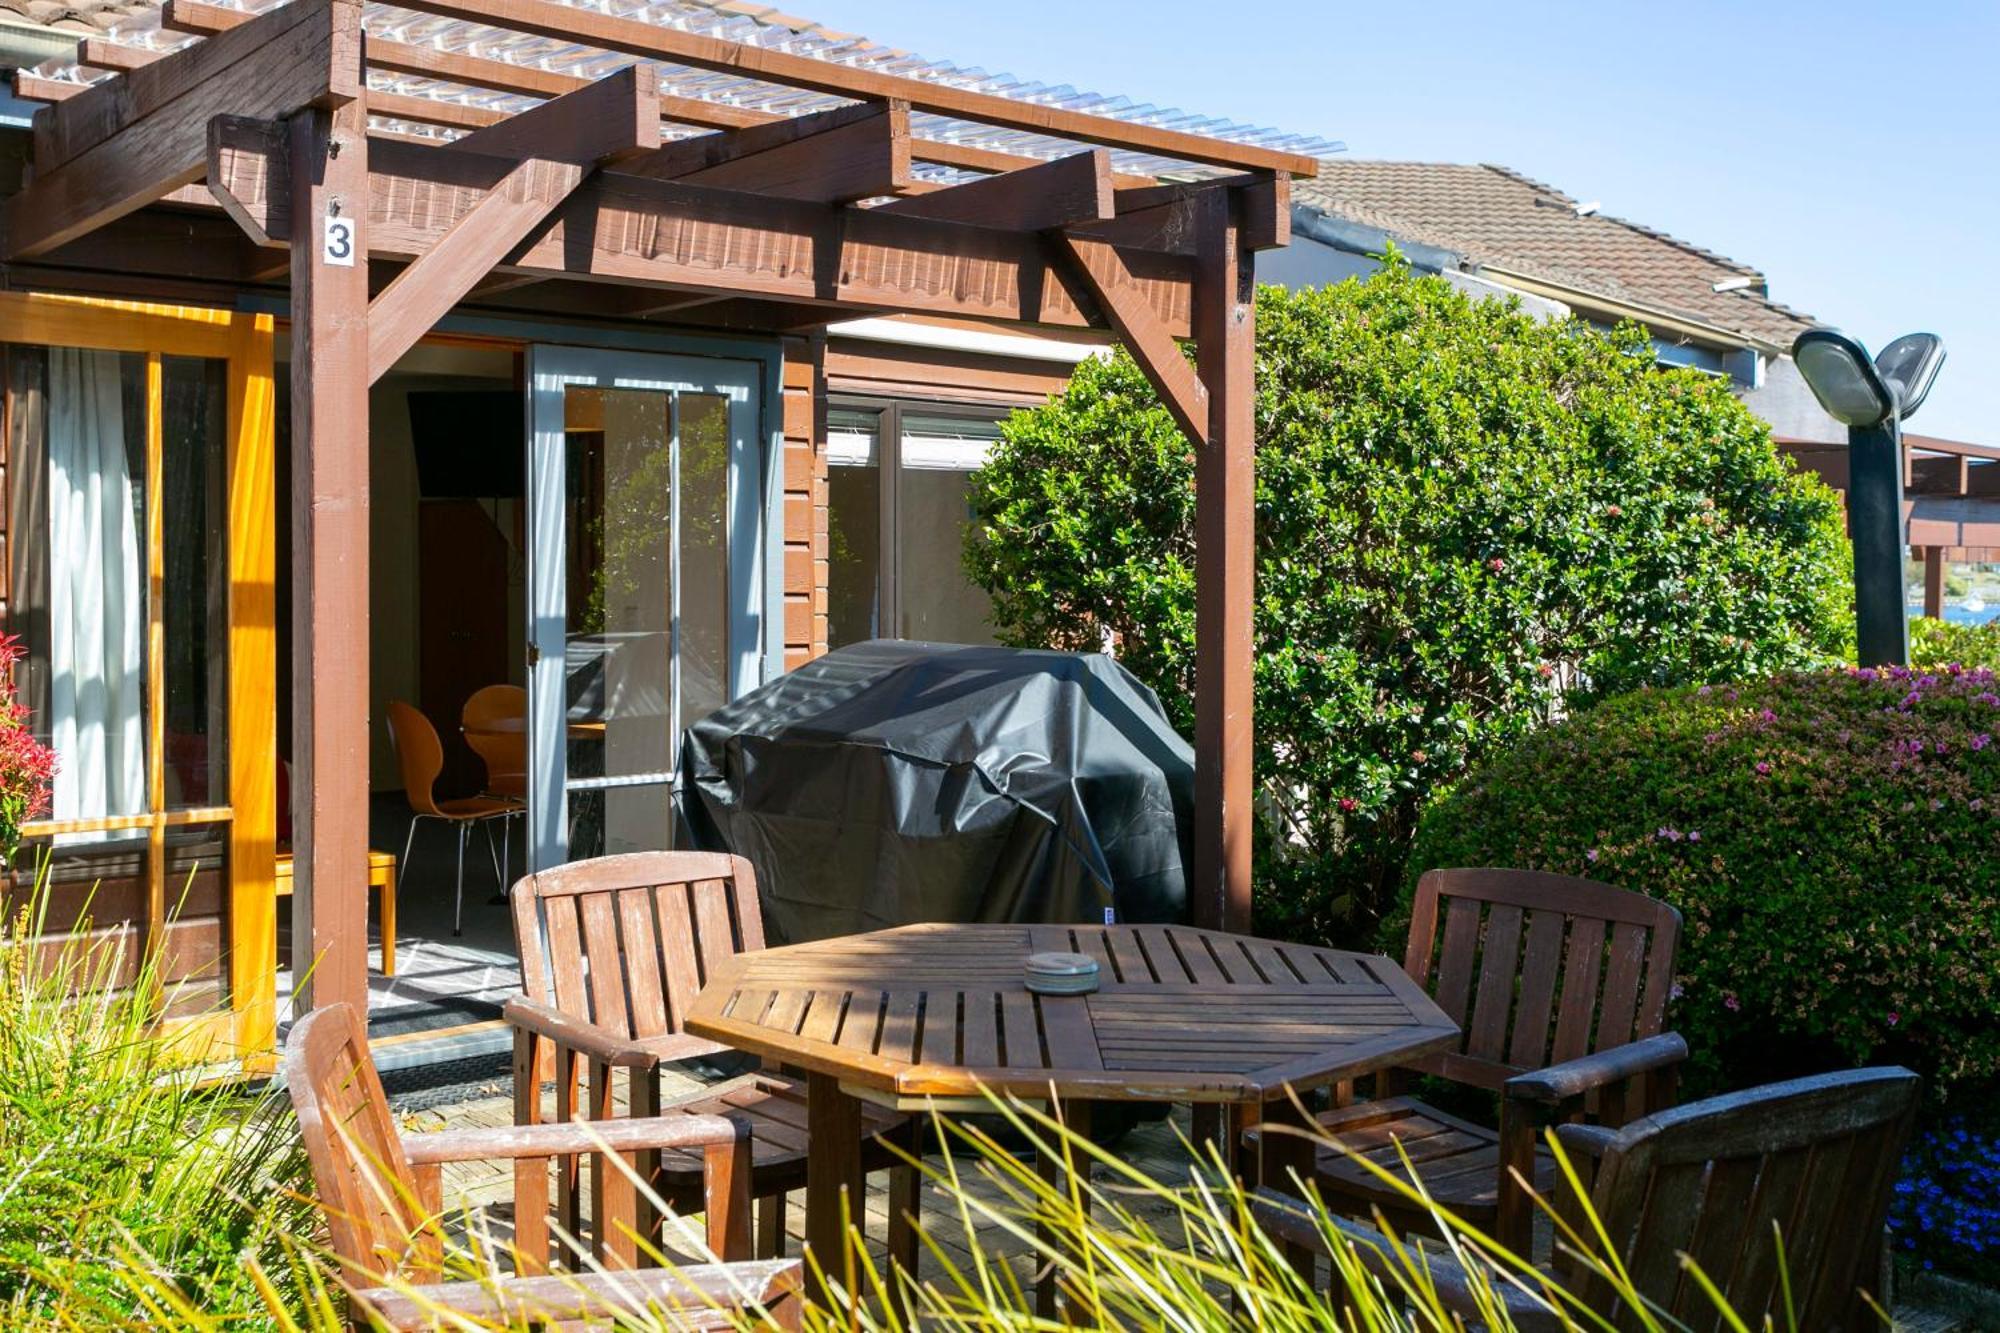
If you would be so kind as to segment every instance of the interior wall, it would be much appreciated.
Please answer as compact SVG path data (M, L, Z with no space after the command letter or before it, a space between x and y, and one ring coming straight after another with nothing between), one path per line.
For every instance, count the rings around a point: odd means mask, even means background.
M515 383L515 354L511 349L420 345L370 389L371 556L370 789L396 792L403 785L386 721L391 699L417 703L421 687L420 627L422 565L419 556L419 483L408 400L412 391L443 389L490 389ZM524 584L517 561L508 578L508 661L525 663ZM514 502L506 501L496 516L504 532L514 532ZM441 733L457 719L432 718ZM525 438L508 443L524 450Z

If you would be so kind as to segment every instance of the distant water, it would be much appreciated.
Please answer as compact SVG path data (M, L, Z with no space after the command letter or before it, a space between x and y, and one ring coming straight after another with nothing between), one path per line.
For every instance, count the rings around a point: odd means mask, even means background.
M1943 619L1948 622L1968 625L1983 624L2000 618L2000 599L1988 602L1977 612L1967 610L1963 605L1948 603L1944 609ZM1922 615L1921 603L1910 606L1910 614L1913 619Z

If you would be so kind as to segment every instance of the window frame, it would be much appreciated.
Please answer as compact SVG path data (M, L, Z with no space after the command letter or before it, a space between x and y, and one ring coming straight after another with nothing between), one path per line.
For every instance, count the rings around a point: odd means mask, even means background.
M882 556L878 563L878 638L901 639L902 616L900 567L902 550L899 516L901 498L903 419L906 413L919 416L997 423L1018 410L1018 405L949 399L910 398L836 392L826 396L827 414L841 411L875 413L877 422L876 445L878 480L878 542Z
M149 595L143 631L147 810L143 813L23 824L28 839L86 832L147 833L145 921L138 924L144 949L162 947L168 927L168 829L199 825L217 826L228 845L224 902L226 1008L169 1021L169 1027L201 1029L184 1048L190 1059L240 1058L272 1050L276 1033L276 636L275 617L274 322L270 315L43 293L0 293L0 344L130 353L145 357L145 577ZM166 778L164 390L166 357L224 362L226 369L223 518L227 535L226 803L168 807ZM0 413L12 413L11 389L0 390ZM13 545L26 535L8 532L9 562Z

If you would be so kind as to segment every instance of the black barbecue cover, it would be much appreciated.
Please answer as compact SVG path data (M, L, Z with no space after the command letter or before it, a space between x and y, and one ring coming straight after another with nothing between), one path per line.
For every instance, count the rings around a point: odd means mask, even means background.
M839 648L691 726L684 739L685 811L699 846L744 854L756 869L773 942L799 942L918 922L1102 922L1109 907L1121 922L1166 922L1184 919L1193 795L1193 751L1170 726L1155 695L1108 656L880 640Z

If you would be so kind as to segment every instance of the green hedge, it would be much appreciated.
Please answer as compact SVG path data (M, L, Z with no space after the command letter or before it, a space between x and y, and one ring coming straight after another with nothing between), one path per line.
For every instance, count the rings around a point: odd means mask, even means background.
M1990 669L1787 674L1737 687L1647 690L1606 702L1528 739L1479 769L1425 812L1412 867L1502 865L1581 874L1674 902L1686 916L1673 1023L1689 1038L1702 1084L1751 1084L1841 1061L1900 1060L1926 1073L1939 1088L2000 1075L2000 745L2000 696Z
M1932 669L1950 664L2000 669L2000 618L1977 625L1961 624L1928 617L1911 620L1909 629L1911 666Z
M1851 648L1851 569L1836 496L1779 460L1766 427L1713 376L1658 368L1652 347L1635 327L1605 337L1576 322L1548 322L1393 264L1369 280L1315 290L1260 289L1257 315L1255 668L1258 910L1263 929L1303 938L1362 939L1398 889L1421 801L1476 760L1540 724L1560 701L1660 684L1719 680L1844 661ZM974 485L965 568L992 596L994 625L1008 644L1094 651L1111 639L1122 662L1157 691L1182 730L1191 730L1195 692L1193 451L1134 363L1123 353L1081 364L1066 389L1043 408L1015 414Z

